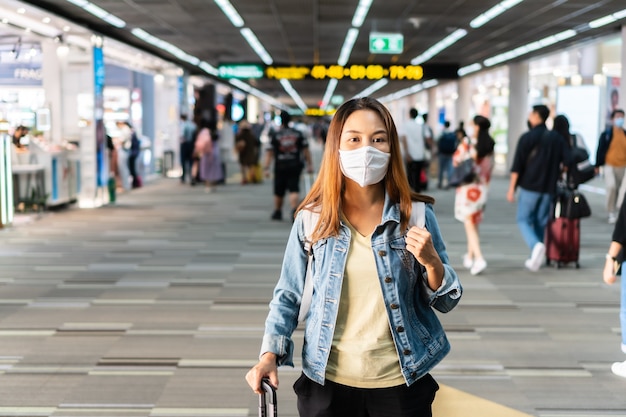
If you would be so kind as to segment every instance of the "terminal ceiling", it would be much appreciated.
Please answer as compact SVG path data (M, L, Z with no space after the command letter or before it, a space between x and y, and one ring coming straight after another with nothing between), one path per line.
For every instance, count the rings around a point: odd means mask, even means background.
M626 3L622 0L526 0L506 11L480 28L472 29L469 24L471 20L497 4L501 0L374 0L362 25L347 64L378 64L386 66L394 64L410 64L411 60L459 28L467 29L468 35L428 60L425 64L448 64L463 67L572 28L578 32L576 36L536 52L520 56L518 60L559 50L618 32L625 19L594 29L587 24L591 21L624 10ZM139 28L216 67L223 63L262 63L258 56L213 0L89 0L94 4L125 21L127 25L119 30L65 0L33 0L24 2L47 10L101 33L169 60L176 61L172 56L145 43L130 33L132 28ZM244 22L244 26L251 29L273 59L273 65L307 65L336 63L359 0L230 0ZM404 49L400 55L374 54L369 52L369 32L403 33ZM293 86L308 107L317 107L323 96L329 80L291 80ZM246 82L291 107L296 107L293 100L277 80L255 79ZM370 86L374 81L340 80L334 93L348 99ZM372 95L380 97L417 84L413 81L392 81ZM204 74L198 68L182 62L178 62L193 74Z

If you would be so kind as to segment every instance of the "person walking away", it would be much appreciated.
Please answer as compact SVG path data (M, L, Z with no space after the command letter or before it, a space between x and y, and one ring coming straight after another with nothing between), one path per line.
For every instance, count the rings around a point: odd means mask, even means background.
M196 131L196 126L194 122L188 119L188 115L182 114L180 117L181 121L180 150L180 158L182 171L181 178L181 183L185 183L188 176L191 183L192 180L191 175L192 160L194 148L194 142Z
M404 158L406 165L406 171L410 188L416 192L421 192L422 189L421 174L425 166L425 145L423 133L424 131L423 126L417 123L416 119L418 115L418 111L414 108L409 109L409 119L403 123L399 131L400 141L404 151Z
M255 178L255 169L257 165L260 142L253 132L250 123L246 120L239 121L239 128L235 140L235 144L238 154L238 158L241 169L242 180L242 184L252 183L257 182Z
M132 189L141 187L142 182L137 169L137 161L139 157L141 150L141 143L135 130L131 128L132 132L131 137L131 142L130 147L128 150L128 166L130 175L132 179L131 185Z
M386 107L374 99L364 97L350 100L339 107L330 125L319 175L298 210L286 248L282 268L267 317L259 362L247 372L246 380L254 392L261 393L261 379L267 376L273 386L279 387L278 366L293 366L294 344L292 336L298 325L298 316L301 308L308 258L312 255L311 276L313 290L306 316L302 357L302 374L294 385L300 417L343 417L432 416L431 406L439 386L429 372L449 352L450 344L434 310L445 313L453 309L461 298L462 288L457 275L449 263L444 243L432 205L433 198L411 191L404 171L397 133L393 120ZM423 202L425 227L409 226L413 201ZM312 236L305 236L305 222L316 214ZM306 240L311 241L310 250L305 249Z
M624 178L626 170L626 131L624 128L624 120L625 114L623 109L618 109L613 111L611 115L612 125L602 133L598 141L598 145L596 155L596 171L598 172L602 166L606 190L606 208L608 215L608 224L614 224L616 220L619 207L621 207L626 191L626 182Z
M449 182L453 167L452 166L452 157L456 150L459 142L458 141L456 133L450 130L450 122L446 120L444 123L444 129L440 137L437 142L438 156L438 189L442 189L444 176L446 180L446 184Z
M463 257L463 266L471 271L472 276L480 273L488 266L481 250L479 232L479 225L483 219L483 215L487 201L489 186L493 169L495 164L494 155L495 142L488 132L491 124L487 118L478 115L473 118L468 130L472 132L471 137L466 138L459 146L454 155L455 165L469 156L474 162L475 180L471 183L462 185L456 188L455 201L455 218L464 224L467 242L467 252Z
M220 148L218 144L218 135L216 129L216 125L214 121L202 118L198 127L199 132L196 139L194 151L199 159L198 165L199 171L199 179L205 183L205 192L210 192L214 191L214 186L223 178L224 174L222 168L222 162Z
M264 167L265 174L269 177L270 167L274 161L274 182L273 186L274 198L274 210L271 216L271 220L282 220L282 208L285 194L289 191L289 202L291 209L292 220L299 202L299 188L300 178L303 167L303 160L306 161L307 170L308 174L313 172L311 155L309 151L307 140L301 132L289 126L290 115L284 110L281 114L281 128L270 133L270 146L267 151Z
M626 204L622 204L618 215L616 221L612 235L612 239L607 254L603 274L603 278L604 282L610 285L615 283L620 269L622 270L620 294L621 292L620 305L621 345L621 351L626 354L626 279L624 279L623 273L626 269L626 261L624 258L624 247L626 244ZM614 374L626 378L626 361L622 362L617 362L613 363L611 369Z
M546 226L548 222L550 206L555 195L557 182L561 175L562 165L567 166L568 156L565 143L558 133L548 130L545 123L549 115L549 108L544 105L535 105L530 113L528 122L531 129L520 137L514 155L507 195L507 200L512 203L516 201L515 194L518 188L517 211L516 220L523 238L531 251L531 257L525 261L525 267L531 271L535 272L539 270L545 255L545 246L543 242Z
M130 155L130 149L132 145L132 140L133 132L131 124L126 121L117 121L116 124L118 128L117 144L118 170L119 172L120 182L124 190L129 190L131 187L131 176L129 159Z
M577 164L589 159L589 154L587 150L584 146L584 140L579 145L577 135L570 132L570 125L569 121L565 115L558 115L554 118L553 125L553 130L561 135L561 136L565 142L566 147L570 155L569 162L565 174L565 180L568 187L575 190L579 184L577 181L576 174L578 170ZM591 170L591 165L588 166Z
M423 190L427 190L428 181L428 177L432 176L435 177L438 171L437 166L437 161L436 157L437 149L435 145L435 137L432 129L428 122L429 113L423 113L422 118L423 122L422 126L425 145L424 179L422 185Z

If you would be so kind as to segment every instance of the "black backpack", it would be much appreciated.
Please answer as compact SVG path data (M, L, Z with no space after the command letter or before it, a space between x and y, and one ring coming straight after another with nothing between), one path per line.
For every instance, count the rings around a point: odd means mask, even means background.
M440 154L444 154L449 155L453 154L456 150L458 144L456 134L452 132L445 132L440 138L438 142L438 150Z

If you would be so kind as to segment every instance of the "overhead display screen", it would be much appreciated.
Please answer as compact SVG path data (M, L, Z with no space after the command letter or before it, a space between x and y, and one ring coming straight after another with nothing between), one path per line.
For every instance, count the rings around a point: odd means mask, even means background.
M277 65L265 66L261 72L261 65L239 64L225 64L220 66L220 73L228 74L230 78L239 78L243 79L258 78L297 80L311 79L324 80L334 79L357 80L379 80L385 78L391 80L418 81L424 79L432 79L436 78L451 79L458 78L458 66L450 64L402 65L356 64L345 66L336 65L288 66ZM248 69L253 66L257 69L253 75ZM246 71L237 67L245 67Z

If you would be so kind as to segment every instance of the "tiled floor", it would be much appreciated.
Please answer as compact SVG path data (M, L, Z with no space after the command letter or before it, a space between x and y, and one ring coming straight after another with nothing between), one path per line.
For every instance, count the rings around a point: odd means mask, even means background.
M242 378L257 357L268 302L279 271L282 254L291 223L269 221L272 206L271 183L243 187L234 179L213 193L182 185L175 179L156 179L141 189L121 195L114 206L88 210L73 209L48 213L32 222L24 221L0 232L0 416L256 416L257 400ZM587 193L595 215L583 221L581 268L544 268L537 275L522 269L528 252L514 223L515 207L505 201L507 179L495 178L481 235L489 266L481 276L471 276L461 265L465 239L462 225L453 219L453 191L431 190L437 201L435 207L454 267L458 268L465 290L460 306L442 318L452 344L452 352L432 373L444 387L437 401L435 416L486 416L476 396L490 401L490 415L531 415L541 417L626 416L626 380L610 374L610 363L626 358L619 350L619 286L604 286L600 277L611 230L604 217L601 194ZM280 415L296 416L295 399L289 385L299 376L299 369L281 369Z

